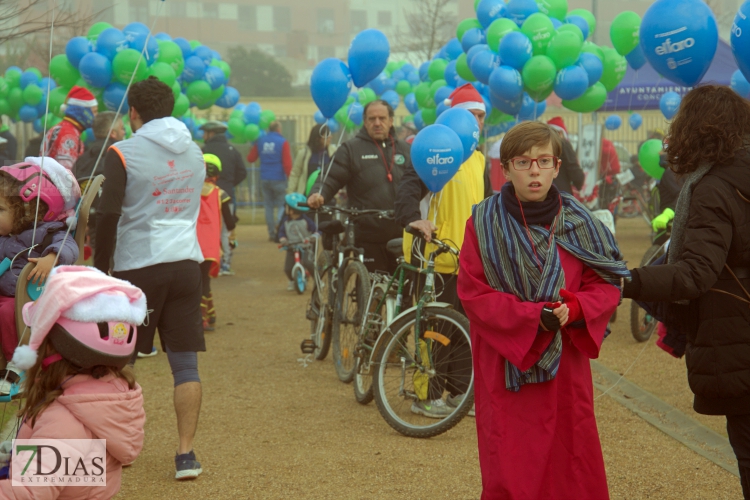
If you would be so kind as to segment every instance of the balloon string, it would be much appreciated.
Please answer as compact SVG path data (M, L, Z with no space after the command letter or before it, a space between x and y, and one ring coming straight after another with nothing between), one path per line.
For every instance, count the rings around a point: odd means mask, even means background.
M323 174L323 178L319 185L318 195L320 194L325 183L332 166L335 157L335 153L330 159L328 167ZM336 147L337 151L342 141L345 130L344 126L337 141ZM347 113L347 117L345 123L350 118L352 106L349 106ZM328 134L330 134L330 128L328 128Z

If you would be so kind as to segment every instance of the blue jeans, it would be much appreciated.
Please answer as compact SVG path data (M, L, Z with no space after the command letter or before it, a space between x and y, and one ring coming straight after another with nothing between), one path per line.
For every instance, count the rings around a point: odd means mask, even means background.
M268 229L269 238L275 239L276 235L276 226L283 216L286 191L287 181L283 180L261 180L261 184L265 209L265 216ZM278 214L274 218L274 208L278 208Z

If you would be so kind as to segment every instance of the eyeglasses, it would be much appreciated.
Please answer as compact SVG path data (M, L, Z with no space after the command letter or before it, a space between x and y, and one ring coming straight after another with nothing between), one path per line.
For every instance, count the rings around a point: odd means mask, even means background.
M509 162L515 170L523 171L524 170L529 170L535 161L540 169L551 169L556 167L559 161L557 157L553 155L543 155L536 158L531 158L523 156L515 157L509 160Z

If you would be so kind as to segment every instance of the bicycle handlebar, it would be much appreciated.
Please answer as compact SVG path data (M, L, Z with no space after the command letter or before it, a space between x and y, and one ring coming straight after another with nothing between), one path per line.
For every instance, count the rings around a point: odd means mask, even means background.
M369 209L360 209L354 208L348 209L335 206L323 205L316 209L311 208L307 203L298 203L296 207L303 208L310 208L311 211L330 214L334 212L338 212L346 214L356 218L361 216L374 215L384 219L393 219L395 215L393 210Z
M436 233L433 233L430 242L439 248L439 253L451 253L456 256L459 256L459 250L454 248L448 244L436 238ZM416 237L420 238L425 239L424 235L421 231L410 226L407 226L406 231Z

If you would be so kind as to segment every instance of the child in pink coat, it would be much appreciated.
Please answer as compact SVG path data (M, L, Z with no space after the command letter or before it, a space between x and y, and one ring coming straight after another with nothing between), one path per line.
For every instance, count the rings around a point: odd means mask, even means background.
M89 486L68 486L59 483L40 486L13 486L10 479L0 480L0 498L111 499L120 489L123 464L130 464L138 457L143 445L145 416L142 391L127 365L134 353L137 327L146 317L146 300L142 291L126 282L108 276L93 268L74 266L60 266L52 270L44 292L38 300L25 306L23 312L24 320L32 332L29 345L17 348L13 357L14 364L25 371L25 401L19 414L22 423L16 439L106 439L106 483ZM9 442L0 444L0 461L10 464L9 477L18 478L20 469L26 466L29 455L14 454ZM48 471L55 465L46 465L46 456L54 460L51 453L43 456L42 470Z

